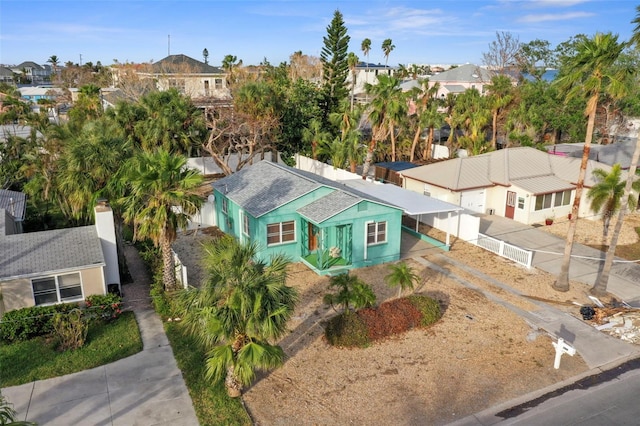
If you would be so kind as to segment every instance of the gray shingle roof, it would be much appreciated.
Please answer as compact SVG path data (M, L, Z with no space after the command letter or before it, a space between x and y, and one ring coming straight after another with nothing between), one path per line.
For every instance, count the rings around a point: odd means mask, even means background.
M224 71L220 68L209 65L185 55L181 54L170 55L157 62L152 64L152 69L154 73L164 73L168 74L175 73L186 74L190 73L197 74L224 74Z
M259 217L269 212L321 187L329 187L349 194L359 200L363 199L390 206L390 204L362 193L347 186L312 173L267 161L261 161L256 164L246 167L235 173L213 183L213 187L244 209L254 217Z
M429 82L491 82L491 73L485 69L473 64L466 64L461 66L460 66L429 77Z
M4 236L0 237L0 280L30 276L42 275L42 274L82 269L88 267L103 266L105 262L95 226L80 227Z
M337 190L309 204L298 209L297 212L303 216L317 223L320 223L359 203L362 199L346 192Z
M24 193L15 191L0 189L0 209L6 210L12 217L18 221L23 221L25 216L26 206L26 196Z

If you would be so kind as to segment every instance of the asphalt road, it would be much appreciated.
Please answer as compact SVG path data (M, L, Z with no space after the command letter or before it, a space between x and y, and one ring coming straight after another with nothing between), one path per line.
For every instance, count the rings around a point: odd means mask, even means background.
M495 414L495 416L504 420L490 424L509 425L525 425L529 426L542 425L546 426L551 425L601 426L636 425L640 424L640 404L638 404L638 395L640 395L640 360L634 360L624 364L617 368L594 376L588 377L566 387L542 396L536 399Z

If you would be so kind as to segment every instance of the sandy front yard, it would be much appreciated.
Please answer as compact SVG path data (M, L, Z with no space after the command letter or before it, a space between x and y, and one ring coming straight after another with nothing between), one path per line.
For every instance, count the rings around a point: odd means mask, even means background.
M398 425L445 424L500 403L569 378L588 369L579 356L563 357L560 370L553 370L554 355L550 337L532 328L513 312L489 300L479 292L410 260L411 264L424 278L417 291L441 300L446 307L442 319L427 330L415 330L364 349L341 349L330 346L323 339L323 322L336 313L320 301L327 290L328 278L318 276L299 263L291 266L290 284L299 289L301 299L289 327L291 332L280 342L287 356L284 366L258 378L242 397L248 410L257 425L298 425L391 424ZM571 301L585 303L589 288L573 281L569 293L552 291L553 276L540 271L524 269L470 244L456 242L449 254L436 250L418 254L466 281L524 310L536 310L527 298L513 295L447 262L447 256L469 265L529 296L545 300L572 315L578 316L577 308ZM380 303L396 293L385 286L383 279L387 272L385 265L353 271L373 287ZM576 242L601 236L601 222L579 221ZM177 244L179 253L186 251L196 260L199 242L208 236L184 236ZM563 235L562 220L545 230ZM634 233L631 227L627 241L633 242Z

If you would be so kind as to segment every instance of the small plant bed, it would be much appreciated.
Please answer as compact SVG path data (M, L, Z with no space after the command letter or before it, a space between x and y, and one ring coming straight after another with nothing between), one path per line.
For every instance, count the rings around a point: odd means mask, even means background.
M96 367L130 356L142 350L142 342L137 324L133 312L124 312L117 318L111 321L100 319L93 321L89 324L84 345L77 349L64 351L60 351L60 339L51 334L35 337L28 340L16 340L10 343L5 341L0 342L0 366L11 366L3 369L0 378L0 387L14 386L37 380L41 380L72 373Z
M365 308L355 311L348 310L330 319L327 324L325 331L325 338L331 345L343 347L366 347L374 342L404 333L414 328L427 327L440 319L441 315L440 304L429 296L416 294L407 297L399 298L385 302L378 306Z

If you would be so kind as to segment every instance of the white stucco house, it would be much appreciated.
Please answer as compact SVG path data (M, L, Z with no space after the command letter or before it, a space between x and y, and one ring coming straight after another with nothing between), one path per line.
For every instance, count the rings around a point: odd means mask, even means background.
M552 155L542 151L527 147L509 148L471 157L453 159L409 169L402 172L404 188L454 204L478 213L499 215L527 224L541 223L550 218L567 218L571 212L580 167L581 159ZM584 191L579 208L579 217L594 219L600 217L592 212L585 192L596 183L592 171L598 168L609 172L612 167L590 160L587 166ZM627 179L624 171L622 179Z

